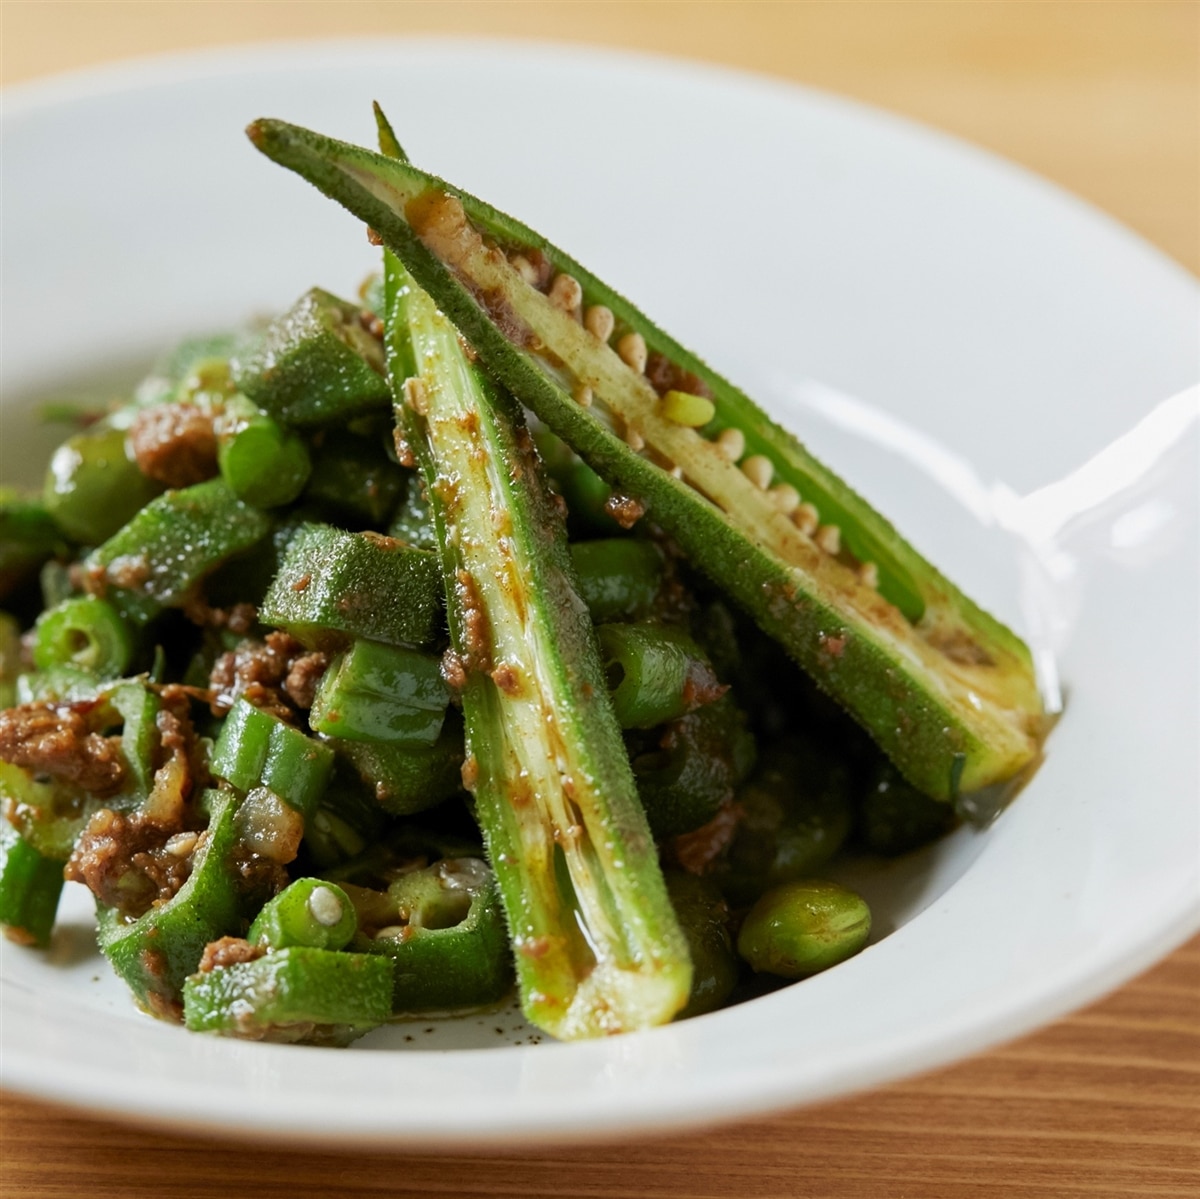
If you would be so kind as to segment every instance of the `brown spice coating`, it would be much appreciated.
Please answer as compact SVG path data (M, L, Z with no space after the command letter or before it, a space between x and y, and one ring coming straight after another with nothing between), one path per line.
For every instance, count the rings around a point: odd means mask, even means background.
M130 430L130 442L137 465L146 476L171 488L182 488L205 481L218 473L217 442L211 415L194 404L172 403L151 406L137 413Z
M676 365L658 351L653 351L648 355L645 376L660 396L671 390L675 390L712 399L712 392L699 376Z
M207 973L215 969L256 960L266 954L265 946L250 943L243 938L224 936L206 945L198 966L199 973Z
M96 796L113 795L122 786L126 771L120 752L120 738L94 732L87 717L95 702L69 704L32 703L0 711L0 759L38 775L46 775L74 785Z
M313 689L329 662L324 654L310 653L295 639L283 632L274 631L267 634L265 640L245 639L235 649L220 656L215 662L210 676L211 708L214 715L225 715L239 696L244 696L250 703L288 722L295 722L297 709L311 706Z
M610 516L624 529L631 529L645 514L645 508L642 503L630 497L614 493L605 501L604 510Z
M697 829L674 837L667 846L667 856L688 872L698 875L704 874L728 848L745 814L741 806L728 799L709 822Z

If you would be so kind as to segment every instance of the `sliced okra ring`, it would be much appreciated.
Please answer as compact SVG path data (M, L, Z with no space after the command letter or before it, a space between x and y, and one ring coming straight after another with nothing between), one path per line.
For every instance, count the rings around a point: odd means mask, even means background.
M534 231L437 178L397 161L279 122L262 120L249 127L250 139L269 157L300 174L367 222L461 332L491 373L621 492L611 508L629 522L647 512L866 728L912 783L939 800L1009 779L1036 760L1046 725L1029 652L1016 636L972 603L898 535L891 525L741 393L655 326L643 314Z
M0 817L0 927L8 939L21 944L44 947L48 944L55 920L60 895L64 881L62 861L44 856L4 820Z

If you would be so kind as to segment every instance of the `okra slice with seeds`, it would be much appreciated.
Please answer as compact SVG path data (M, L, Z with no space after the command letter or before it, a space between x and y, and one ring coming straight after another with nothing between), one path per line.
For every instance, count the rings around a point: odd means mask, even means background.
M542 483L535 452L517 406L471 363L454 328L390 255L387 262L387 346L401 430L422 467L442 549L452 647L447 676L460 690L467 737L463 781L470 787L506 908L524 1011L531 1022L566 1040L666 1023L687 1003L691 972L687 949L669 902L605 684L588 613L573 584L564 526Z
M367 222L459 329L490 372L620 492L612 508L627 522L647 513L834 697L864 725L913 785L942 800L1008 779L1036 760L1046 725L1028 650L1016 636L973 604L897 534L893 527L739 391L655 326L641 312L534 231L424 171L281 122L261 120L247 131L260 151L298 173Z

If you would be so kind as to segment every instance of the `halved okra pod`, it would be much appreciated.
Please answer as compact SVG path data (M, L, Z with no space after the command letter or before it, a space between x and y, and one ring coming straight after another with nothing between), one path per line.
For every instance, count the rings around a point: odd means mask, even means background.
M628 522L647 513L835 698L868 730L914 786L941 800L1008 779L1037 758L1045 723L1028 650L1016 636L969 601L871 508L744 395L654 325L636 308L537 233L460 190L414 167L277 121L262 120L247 131L256 146L275 161L297 172L369 224L460 331L492 374L622 493L611 507Z
M654 1025L670 1020L688 1001L691 971L687 948L671 908L604 681L590 620L573 584L564 526L542 483L535 453L518 407L471 363L455 329L391 256L386 263L388 365L396 392L399 425L424 474L441 546L453 656L448 673L461 692L466 731L464 781L470 788L505 903L525 1013L532 1022L561 1038L575 1038Z

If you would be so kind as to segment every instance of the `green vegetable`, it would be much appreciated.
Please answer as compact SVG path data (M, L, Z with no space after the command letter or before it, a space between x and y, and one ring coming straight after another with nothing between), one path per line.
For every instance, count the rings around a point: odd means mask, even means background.
M0 488L0 600L12 594L21 584L34 577L46 559L65 550L62 535L54 519L41 501L22 496L11 488Z
M16 702L16 686L19 673L21 652L20 639L21 628L19 622L7 612L0 611L0 708L12 707Z
M348 884L345 889L358 909L363 930L353 945L356 949L386 956L395 963L393 1009L398 1013L449 1009L488 1004L500 999L512 986L512 965L500 896L492 871L477 858L446 858L431 866L402 873L383 893Z
M39 670L47 670L60 665L69 665L88 672L101 679L117 678L124 673L132 657L133 643L127 626L113 606L95 596L73 597L43 612L36 621L33 651L34 662Z
M677 1018L683 1019L713 1011L726 1003L738 981L739 967L728 925L729 912L720 892L704 878L680 871L669 871L664 876L674 908L687 941L694 970L693 982L688 1004Z
M231 374L236 387L265 412L289 426L302 427L338 424L367 412L386 411L391 397L383 373L383 354L379 342L363 324L358 307L316 288L306 292L289 312L271 324L262 340L231 358Z
M748 913L738 935L737 948L740 955L757 972L774 974L789 978L807 977L837 964L858 952L866 942L870 931L870 912L864 900L854 892L832 883L817 881L799 881L784 884L765 893Z
M674 627L648 622L637 624L605 624L596 629L604 670L617 718L623 728L647 729L677 718L718 698L724 691L703 654L687 634Z
M881 764L870 781L861 799L856 824L858 834L864 845L873 852L888 856L895 856L915 850L943 836L954 827L956 820L953 808L923 795L902 779L887 762Z
M257 1040L345 1045L387 1020L391 1013L392 963L383 957L295 946L252 960L215 968L188 978L183 987L183 1019L188 1029Z
M353 636L407 647L429 644L439 631L441 588L436 555L375 533L346 533L326 525L302 524L286 548L280 570L264 598L259 615L263 623L283 628L308 646L335 650Z
M327 950L340 950L349 944L357 929L357 920L354 908L345 892L335 884L315 878L302 878L295 881L265 904L251 925L246 939L252 944L261 944L272 950L298 946Z
M97 545L115 534L158 494L161 488L140 471L128 445L127 432L130 415L108 418L69 438L56 450L49 465L43 492L45 508L56 524L70 539L86 545Z
M405 491L409 474L387 456L380 436L364 436L330 429L316 452L313 472L303 499L310 504L331 509L341 518L371 529L385 528Z
M423 652L357 639L350 648L331 662L320 683L309 716L313 730L346 740L399 742L407 744L432 744L439 738L451 694L442 678L439 659Z
M600 623L634 619L648 615L658 596L664 579L663 554L653 542L632 538L611 538L571 543L571 557L581 596L587 605L593 621Z
M539 477L535 452L516 405L470 364L455 330L390 257L385 266L388 359L402 433L420 463L433 508L442 552L452 648L458 663L468 752L464 769L506 908L524 1011L532 1022L565 1039L655 1025L671 1019L687 1002L691 975L686 946L670 905L604 684L591 626L572 581L564 529Z
M11 941L45 948L49 941L64 880L62 861L45 857L4 820L0 817L0 926Z
M297 498L308 481L312 465L306 445L300 437L286 429L243 396L234 395L226 399L215 426L218 439L218 461L221 475L237 498L260 508L269 508L287 504Z
M330 747L306 735L272 715L257 708L240 697L229 711L213 749L209 766L211 773L242 792L248 792L257 787L265 787L303 815L313 812L319 803L333 769L334 755Z
M165 607L180 606L206 575L232 556L260 542L271 531L270 517L238 499L222 479L213 479L187 488L166 492L138 511L128 523L90 554L86 562L89 572L102 572L107 581L106 597L135 628L157 616Z
M650 323L644 315L535 232L423 171L280 122L263 120L248 131L258 149L303 176L369 224L451 319L491 373L628 498L627 519L644 510L675 539L687 556L735 597L873 736L913 785L940 800L1010 778L1036 757L1045 727L1028 649L1013 634L970 602L899 536L889 524L736 389ZM675 422L663 411L660 390L708 394L716 416L702 431ZM525 279L518 257L546 256L558 274L547 295ZM646 446L645 457L626 442Z

